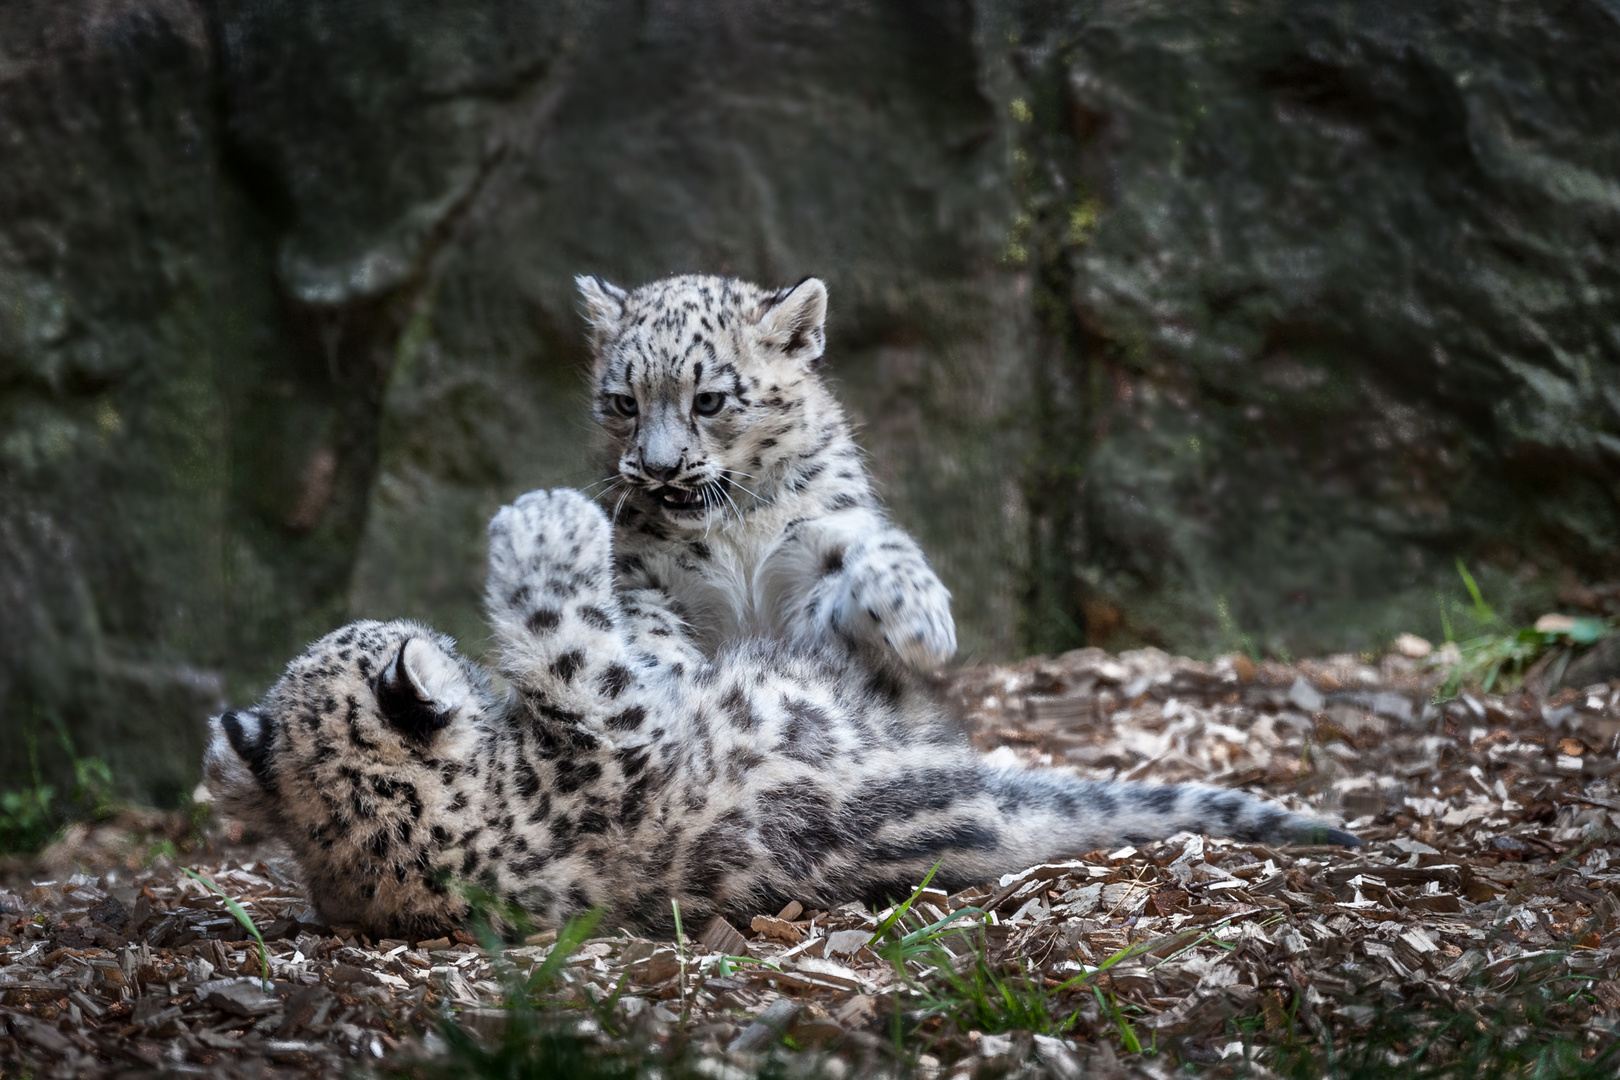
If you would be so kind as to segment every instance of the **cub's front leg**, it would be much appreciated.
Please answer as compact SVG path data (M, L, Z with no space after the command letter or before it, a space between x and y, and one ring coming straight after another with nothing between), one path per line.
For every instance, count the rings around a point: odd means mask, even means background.
M637 660L625 635L625 618L613 588L611 527L600 507L575 490L531 491L497 513L489 525L489 568L485 600L497 644L500 670L519 690L539 695L548 705L591 720L636 680Z
M913 538L874 515L860 509L836 515L806 537L814 558L817 577L801 610L795 636L817 639L841 637L880 655L924 671L940 668L956 653L956 639L949 594Z

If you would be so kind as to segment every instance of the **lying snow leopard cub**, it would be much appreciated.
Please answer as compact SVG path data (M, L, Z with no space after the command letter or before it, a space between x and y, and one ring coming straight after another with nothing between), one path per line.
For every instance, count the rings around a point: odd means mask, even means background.
M948 661L957 649L948 593L913 539L888 521L874 493L841 409L817 374L825 343L826 288L817 278L778 292L718 277L683 276L656 282L629 292L587 276L577 279L593 334L595 414L616 453L616 481L604 495L617 523L622 586L664 590L709 655L723 643L763 635L808 645L850 646L873 660L932 670Z
M601 509L576 491L532 492L498 513L491 526L487 599L509 696L496 696L482 670L456 653L450 640L412 622L355 623L310 646L256 708L217 717L206 759L207 782L224 811L283 838L301 861L312 898L324 917L386 934L438 932L465 914L451 879L475 879L549 923L599 904L620 921L668 932L674 899L689 920L773 910L793 899L823 907L854 898L902 895L938 860L938 883L954 889L1041 861L1197 829L1258 841L1359 843L1354 837L1237 790L1081 780L1062 772L992 765L928 716L907 716L867 687L855 659L761 639L722 649L711 662L671 629L666 613L621 605L612 584L610 526Z

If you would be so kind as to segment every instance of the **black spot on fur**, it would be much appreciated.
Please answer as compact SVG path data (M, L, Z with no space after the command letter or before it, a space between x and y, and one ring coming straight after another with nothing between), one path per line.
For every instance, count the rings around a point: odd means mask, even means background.
M736 748L726 757L726 777L732 781L740 784L748 774L765 762L764 757L750 749Z
M633 706L615 715L607 718L606 723L609 728L616 730L632 730L639 727L646 718L646 709L641 706Z
M876 862L892 862L913 859L924 859L936 861L952 851L973 850L994 850L1000 842L999 834L992 828L973 822L955 823L938 830L925 830L907 838L880 844L871 849L870 856Z
M845 550L840 547L829 550L824 557L821 570L823 576L831 575L840 572L844 567Z
M1148 811L1163 814L1171 813L1175 808L1179 795L1177 788L1167 785L1153 785L1137 789L1135 800L1139 806Z
M1243 799L1239 796L1228 791L1207 796L1202 800L1204 813L1217 817L1226 834L1230 835L1235 828L1243 810Z
M943 766L923 769L869 782L862 791L860 799L847 808L845 818L847 833L856 838L871 838L885 825L908 821L920 814L937 812L950 808L959 800L968 800L985 789L984 781L977 769L970 767ZM1022 797L1022 790L1013 790L1013 797Z
M602 631L610 631L613 627L613 622L610 616L600 608L593 606L582 606L578 612L579 618L589 626Z
M618 663L614 663L609 665L597 679L598 692L610 700L618 697L630 683L633 674L626 668Z
M526 621L527 628L533 633L540 634L549 632L556 629L561 620L561 613L555 609L541 608L532 612Z
M757 798L755 809L759 821L758 832L773 861L789 878L803 878L811 875L821 860L841 838L845 830L836 821L831 800L827 793L810 780L803 780L762 791Z
M551 671L564 682L571 682L574 677L585 662L585 657L582 650L575 649L558 656L551 665Z
M836 747L831 734L833 720L822 708L798 698L783 701L783 708L791 717L784 729L779 749L785 756L813 765L825 764L836 754Z
M757 728L759 722L757 714L753 710L752 703L740 685L731 688L720 700L720 707L738 729L749 732Z
M694 839L689 848L683 875L683 885L686 891L702 896L712 895L723 879L730 873L746 865L750 854L746 836L745 824L739 811L733 810L712 827Z
M1260 813L1251 828L1240 830L1236 838L1249 842L1264 842L1276 835L1281 824L1288 816L1285 812L1268 808Z
M633 777L639 774L647 765L649 758L649 748L642 746L638 747L621 748L614 751L615 757L618 761L621 769L626 777Z
M601 765L594 761L576 762L563 758L556 764L556 782L557 790L562 793L571 793L599 778L602 772Z
M645 815L652 786L650 774L644 773L624 791L618 817L625 830L633 830L640 825Z
M524 798L532 798L540 791L540 779L533 767L528 761L520 759L517 763L515 770L516 776L516 790L518 795Z
M897 706L905 695L905 686L895 674L885 669L872 672L867 682L868 691L891 707Z

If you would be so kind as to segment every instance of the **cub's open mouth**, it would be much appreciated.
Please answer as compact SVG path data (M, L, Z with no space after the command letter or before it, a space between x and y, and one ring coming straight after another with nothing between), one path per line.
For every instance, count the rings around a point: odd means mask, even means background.
M700 511L706 508L701 489L684 489L671 486L664 486L653 492L664 508L680 512Z

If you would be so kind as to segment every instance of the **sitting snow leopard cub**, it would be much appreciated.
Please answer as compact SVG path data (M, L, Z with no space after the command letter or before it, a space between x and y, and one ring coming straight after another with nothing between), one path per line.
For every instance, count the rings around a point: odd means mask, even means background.
M853 898L904 894L938 860L937 883L951 889L1051 859L1197 829L1258 841L1359 843L1354 837L1237 790L1085 781L1059 771L992 765L930 716L910 716L870 689L849 655L756 639L703 658L663 611L623 606L613 586L610 526L602 510L576 491L530 492L491 523L487 601L509 695L496 696L481 668L458 656L449 640L412 622L355 623L311 645L256 707L216 718L206 759L207 782L225 812L285 839L302 865L312 899L328 921L358 923L378 935L438 932L466 914L451 880L477 880L550 924L599 904L620 921L668 932L673 899L691 921L716 912L745 916L793 901L824 907Z
M593 334L595 414L616 452L616 483L605 493L617 525L621 587L665 592L706 653L743 638L766 636L808 645L847 645L872 660L931 670L945 664L957 649L948 593L911 537L889 523L871 485L841 409L816 372L824 352L827 291L815 277L778 292L718 277L685 276L659 281L628 292L588 276L577 279Z

